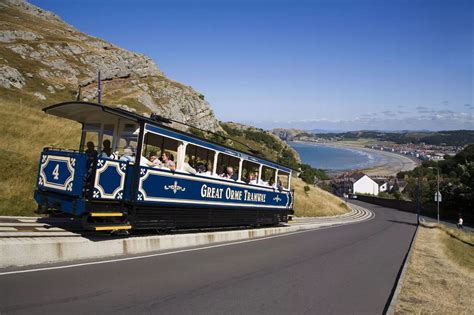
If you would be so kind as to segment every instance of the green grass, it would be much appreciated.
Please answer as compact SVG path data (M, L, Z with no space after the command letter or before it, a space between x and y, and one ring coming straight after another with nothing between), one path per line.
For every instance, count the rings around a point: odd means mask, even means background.
M46 115L38 109L26 106L4 102L2 97L0 103L0 115L2 119L0 126L0 169L0 215L33 215L36 208L33 196L40 153L44 146L54 146L66 148L78 148L80 136L80 124Z
M443 237L443 243L445 247L445 251L452 260L459 265L474 271L474 235L471 233L445 227L446 226L438 226L439 229L443 230L448 237Z

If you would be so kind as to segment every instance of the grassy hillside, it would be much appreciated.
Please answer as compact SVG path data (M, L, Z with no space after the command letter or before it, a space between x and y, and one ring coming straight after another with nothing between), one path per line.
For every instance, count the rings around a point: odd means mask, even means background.
M298 178L292 178L292 186L295 192L295 202L294 207L295 215L303 217L326 216L339 215L349 211L348 207L341 199L326 191L314 186L309 186L300 179ZM309 191L305 191L304 186L309 187Z
M41 112L39 108L19 105L0 101L0 115L3 119L0 128L0 167L0 215L32 215L36 207L33 197L33 193L36 182L36 176L40 152L44 146L51 146L71 148L77 148L80 138L80 125L75 123L49 116Z

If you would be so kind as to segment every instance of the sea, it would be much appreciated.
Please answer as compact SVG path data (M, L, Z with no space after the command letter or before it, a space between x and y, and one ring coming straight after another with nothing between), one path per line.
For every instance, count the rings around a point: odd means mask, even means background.
M293 147L300 155L302 163L311 165L313 167L323 169L331 173L337 173L352 170L369 168L383 163L383 156L350 148L344 148L321 144L294 142L289 142L289 145Z

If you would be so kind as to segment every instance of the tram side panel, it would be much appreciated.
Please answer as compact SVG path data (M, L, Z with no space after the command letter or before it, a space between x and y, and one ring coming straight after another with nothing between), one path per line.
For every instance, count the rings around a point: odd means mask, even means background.
M146 225L147 220L152 221L157 225L177 227L206 226L221 226L259 224L276 224L280 221L286 221L287 216L291 211L292 197L289 191L284 191L209 177L192 175L145 167L140 167L138 186L135 202L137 209L137 219L141 225Z

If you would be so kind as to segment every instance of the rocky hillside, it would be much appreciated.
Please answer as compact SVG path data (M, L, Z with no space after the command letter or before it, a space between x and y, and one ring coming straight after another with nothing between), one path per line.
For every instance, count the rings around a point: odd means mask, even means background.
M0 0L0 101L39 107L62 101L75 100L80 87L80 99L87 101L97 101L97 72L101 71L102 87L102 103L118 105L142 114L152 112L208 130L215 131L222 130L209 105L204 99L203 95L184 85L168 79L151 59L143 55L122 49L109 42L84 34L61 20L57 15L20 0Z

